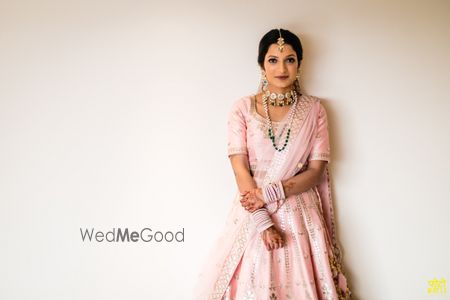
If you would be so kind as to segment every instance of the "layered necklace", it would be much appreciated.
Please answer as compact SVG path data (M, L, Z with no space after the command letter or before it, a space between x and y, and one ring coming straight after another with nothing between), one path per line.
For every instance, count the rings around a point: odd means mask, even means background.
M293 121L297 106L297 100L298 100L296 91L292 89L292 91L287 93L292 93L292 105L289 111L289 115L288 120L289 127L287 131L284 143L280 148L275 141L275 136L271 120L269 115L268 106L268 98L271 93L268 91L262 95L262 101L266 116L266 121L268 130L268 134L273 146L276 150L280 152L284 150L288 144Z

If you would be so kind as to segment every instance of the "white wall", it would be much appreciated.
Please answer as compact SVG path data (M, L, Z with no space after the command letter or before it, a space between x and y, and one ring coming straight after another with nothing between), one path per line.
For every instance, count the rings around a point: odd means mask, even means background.
M226 154L226 115L233 101L256 90L259 78L256 54L259 40L266 31L279 27L290 29L301 37L305 51L302 72L303 85L308 93L322 97L329 115L332 140L332 173L339 232L346 268L355 299L425 299L429 280L436 277L450 280L449 246L450 140L449 100L450 2L445 0L419 1L186 1L10 1L0 0L0 227L2 240L0 250L0 299L189 299L201 263L223 225L235 190L234 181ZM80 235L80 226L107 231L113 228L172 230L185 229L185 243L82 243Z

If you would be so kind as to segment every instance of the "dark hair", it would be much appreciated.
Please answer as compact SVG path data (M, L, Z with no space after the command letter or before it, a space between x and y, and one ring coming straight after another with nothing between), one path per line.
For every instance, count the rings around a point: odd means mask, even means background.
M265 67L264 66L264 60L269 48L271 44L276 44L279 37L280 37L280 33L278 29L272 29L263 36L259 44L258 53L258 57L257 61L261 68ZM288 30L280 29L281 35L284 39L285 44L290 44L295 52L296 52L298 61L300 67L300 62L303 57L303 51L301 43L299 38L294 34Z

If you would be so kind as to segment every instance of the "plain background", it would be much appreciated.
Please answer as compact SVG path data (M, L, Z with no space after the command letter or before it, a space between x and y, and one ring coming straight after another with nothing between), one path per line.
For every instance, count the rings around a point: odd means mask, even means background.
M256 91L260 74L256 61L258 41L272 27L289 29L300 36L304 47L301 82L305 92L322 98L329 117L332 153L331 169L340 243L344 253L345 267L355 299L372 300L427 299L428 280L435 278L450 280L449 239L450 104L450 0L418 1L115 1L2 1L0 8L0 299L190 299L199 269L222 228L236 189L226 151L226 117L233 101ZM138 230L147 227L157 230L185 230L185 243L89 243L81 241L80 228L94 228L104 232L118 227Z

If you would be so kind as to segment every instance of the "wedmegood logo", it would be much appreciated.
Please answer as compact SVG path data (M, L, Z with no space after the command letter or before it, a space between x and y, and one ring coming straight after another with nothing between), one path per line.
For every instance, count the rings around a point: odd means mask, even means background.
M179 243L184 242L184 227L180 230L175 232L171 231L154 231L149 228L144 228L138 231L132 231L127 228L114 228L111 230L106 232L97 230L93 228L87 229L80 228L81 237L83 242L142 242L154 242L161 243L159 242L172 243L172 242Z

